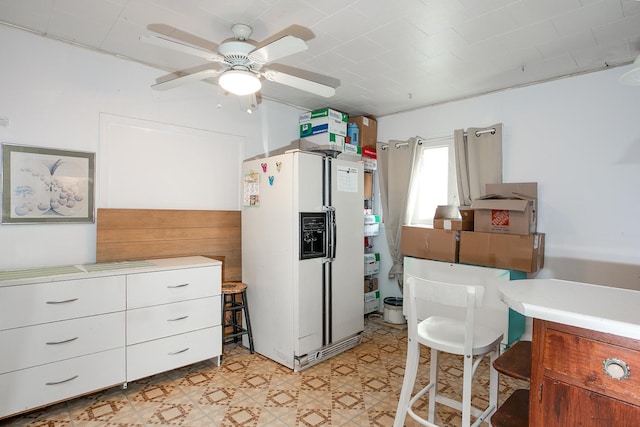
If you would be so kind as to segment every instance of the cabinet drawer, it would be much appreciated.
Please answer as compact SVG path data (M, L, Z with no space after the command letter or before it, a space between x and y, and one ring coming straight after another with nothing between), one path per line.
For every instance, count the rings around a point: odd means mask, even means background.
M127 344L129 345L204 328L215 326L221 324L220 305L220 296L217 296L137 309L127 311Z
M131 381L207 359L219 356L222 350L221 335L221 326L213 327L134 345L127 347L127 380Z
M640 351L556 330L547 329L545 336L543 365L545 369L545 374L556 379L587 389L594 392L607 395L640 406ZM609 358L615 358L625 362L630 368L630 375L624 379L615 379L604 372L603 363Z
M70 320L8 330L0 331L0 374L30 367L125 346L125 312L114 313Z
M131 309L180 301L218 295L221 293L221 270L219 266L183 269L127 275L127 308Z
M121 311L125 310L125 276L110 276L104 277L4 287L0 288L0 330L26 326L99 314Z
M0 375L0 417L24 411L41 406L125 382L125 348L120 348L90 355Z

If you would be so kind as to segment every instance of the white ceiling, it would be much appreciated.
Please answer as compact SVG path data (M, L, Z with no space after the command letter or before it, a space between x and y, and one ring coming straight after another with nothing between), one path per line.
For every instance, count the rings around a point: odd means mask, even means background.
M263 82L262 96L306 109L330 106L351 115L370 114L381 116L503 89L631 63L640 53L640 1L627 0L71 0L0 0L0 21L55 38L138 61L158 68L158 76L204 64L202 59L141 42L138 36L151 33L145 28L151 23L164 23L218 44L231 36L232 23L246 23L253 27L252 40L261 41L294 24L310 29L315 37L307 41L309 50L281 59L278 63L333 77L341 81L334 97L324 98L268 81ZM196 81L206 90L213 86Z

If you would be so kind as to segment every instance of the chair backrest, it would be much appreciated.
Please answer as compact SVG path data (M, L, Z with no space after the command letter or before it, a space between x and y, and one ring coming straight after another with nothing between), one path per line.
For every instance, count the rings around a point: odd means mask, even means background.
M420 300L455 307L459 307L464 308L466 313L465 324L465 340L464 344L465 354L469 354L473 346L474 314L476 307L481 307L484 294L484 287L481 285L475 285L451 283L436 281L408 275L405 284L408 293L407 310L408 332L410 336L416 337L418 320L417 315L417 305Z

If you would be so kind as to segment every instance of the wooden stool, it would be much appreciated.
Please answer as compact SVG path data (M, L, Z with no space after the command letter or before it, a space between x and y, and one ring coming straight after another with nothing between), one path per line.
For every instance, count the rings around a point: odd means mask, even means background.
M249 313L247 303L247 298L246 293L247 285L240 282L224 282L221 287L222 291L222 344L232 342L237 342L240 337L244 335L248 335L250 353L254 353L254 346ZM238 319L238 314L244 313L246 327L242 327L242 318ZM230 324L226 320L226 313L231 313L230 318ZM232 328L231 333L226 333L227 328Z

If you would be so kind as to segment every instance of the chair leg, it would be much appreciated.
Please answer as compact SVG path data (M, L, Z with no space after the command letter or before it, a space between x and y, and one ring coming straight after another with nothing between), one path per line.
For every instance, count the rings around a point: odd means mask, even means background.
M493 409L491 414L489 414L488 419L496 410L498 405L499 393L499 375L498 371L494 367L494 361L499 357L500 351L500 345L498 345L492 353L491 352L489 367L490 382L489 387L489 405L491 405Z
M430 354L430 371L429 382L433 385L429 392L428 415L428 421L431 423L435 423L435 415L437 395L438 384L439 380L439 366L440 352L432 348Z
M409 403L412 393L414 387L417 374L420 354L419 345L417 342L409 338L408 342L406 363L402 388L399 400L394 423L394 427L403 427L406 418Z
M247 297L246 290L242 292L243 308L244 313L249 344L250 353L253 354L254 352L254 347L252 331L251 327L251 323L249 314Z
M221 338L222 342L222 348L224 348L225 342L225 322L226 324L225 315L225 294L221 294L221 312L222 322L221 320L222 328Z
M471 423L471 405L472 383L474 371L473 368L473 355L464 355L463 380L463 392L461 406L462 404L462 420L461 427L469 427Z

